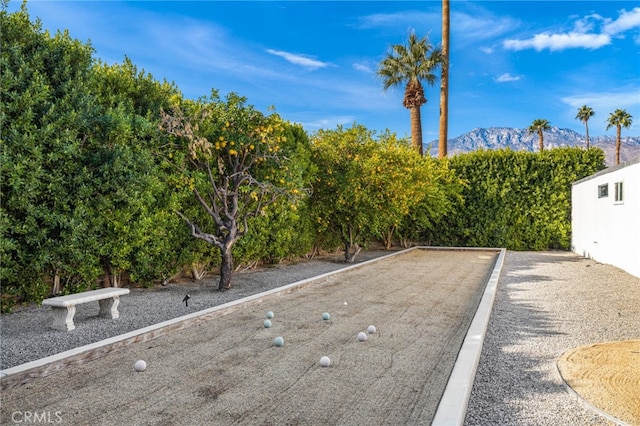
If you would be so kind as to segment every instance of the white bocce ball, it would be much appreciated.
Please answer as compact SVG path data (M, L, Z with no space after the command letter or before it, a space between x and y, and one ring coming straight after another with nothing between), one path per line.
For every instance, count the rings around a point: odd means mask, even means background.
M272 322L268 319L264 320L263 324L265 328L270 328L272 326Z
M362 332L359 332L357 336L358 340L362 342L367 340L367 336L366 333Z
M377 328L373 325L369 325L367 329L368 333L371 334L375 334L377 330L375 329Z
M266 314L267 319L273 319L274 317L274 313L272 311L268 311Z
M137 372L141 372L147 369L147 363L143 360L139 360L134 363L134 368Z
M322 356L320 359L320 364L322 367L326 367L330 366L331 362L330 358L326 356Z

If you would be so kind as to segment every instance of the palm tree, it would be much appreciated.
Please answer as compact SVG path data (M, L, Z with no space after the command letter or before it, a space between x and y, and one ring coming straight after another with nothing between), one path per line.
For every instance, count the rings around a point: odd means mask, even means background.
M589 118L595 114L595 111L591 108L585 105L579 108L577 114L575 118L580 120L585 125L586 131L586 148L589 149L589 135L588 122Z
M606 130L612 127L616 126L616 166L620 163L621 132L621 127L627 128L631 126L632 122L632 116L625 110L617 109L612 113L611 112L607 120L607 125Z
M439 141L439 149L438 158L447 158L448 125L448 91L449 69L449 50L450 28L450 0L442 0L442 55L441 80L440 105Z
M382 79L384 91L393 86L399 86L406 84L403 101L403 105L410 110L412 145L421 155L423 154L422 139L422 131L420 111L421 106L427 102L421 80L425 81L429 85L433 85L437 79L434 71L442 61L441 49L433 47L426 36L419 40L414 31L410 31L407 45L400 44L391 46L388 56L380 63L377 73Z
M532 123L527 130L529 134L537 133L539 137L539 148L542 153L544 146L543 132L549 130L551 127L549 122L545 119L535 119Z

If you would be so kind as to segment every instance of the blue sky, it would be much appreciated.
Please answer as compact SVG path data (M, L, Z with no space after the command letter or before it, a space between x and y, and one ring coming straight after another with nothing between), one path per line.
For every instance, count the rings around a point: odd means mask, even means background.
M322 1L194 1L30 1L27 5L32 19L39 18L48 30L68 29L72 37L90 42L96 50L95 56L108 63L122 62L126 54L137 66L160 80L174 81L186 97L197 98L217 89L222 95L232 91L248 98L248 103L265 112L271 105L284 119L300 123L310 132L358 122L375 131L390 129L402 137L410 135L409 112L402 105L403 87L384 91L375 71L392 44L404 43L411 28L420 36L427 35L436 46L441 44L441 1ZM622 131L624 136L640 136L640 7L638 1L451 1L450 139L479 127L527 127L537 118L547 119L551 125L584 133L584 125L574 118L579 107L585 103L597 112L589 122L590 135L615 135L614 129L605 132L607 115L620 107L633 115L634 125ZM439 106L439 83L426 89L427 104L422 108L424 142L437 139ZM11 0L8 11L17 10L21 1Z

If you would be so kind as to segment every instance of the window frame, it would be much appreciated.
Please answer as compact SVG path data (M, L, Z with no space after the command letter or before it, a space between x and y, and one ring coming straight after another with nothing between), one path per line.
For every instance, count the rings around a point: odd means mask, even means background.
M599 185L598 186L598 198L607 198L608 196L608 192L609 184L607 183Z
M614 203L617 204L623 204L624 202L624 188L623 181L619 181L614 183Z

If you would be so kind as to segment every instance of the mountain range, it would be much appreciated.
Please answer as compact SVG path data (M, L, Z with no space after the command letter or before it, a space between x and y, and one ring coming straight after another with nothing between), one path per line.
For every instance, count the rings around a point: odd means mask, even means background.
M448 156L483 149L488 150L509 149L516 151L525 151L536 152L539 148L539 139L537 133L529 134L527 129L494 127L490 128L477 128L456 138L448 139ZM572 130L553 127L548 131L543 132L545 150L558 147L577 146L586 147L586 137ZM640 137L624 136L624 133L621 139L620 162L632 162L640 160ZM607 166L615 165L615 136L590 136L590 146L600 147L605 153ZM425 150L433 156L438 156L438 140L433 140Z

